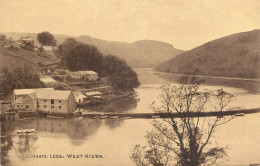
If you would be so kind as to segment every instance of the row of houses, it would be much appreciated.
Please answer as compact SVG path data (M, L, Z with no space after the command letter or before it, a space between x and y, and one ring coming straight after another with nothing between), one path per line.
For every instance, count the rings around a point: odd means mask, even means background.
M91 91L86 91L85 93L80 91L70 92L72 91L59 90L55 90L52 88L39 88L35 89L15 89L13 92L12 97L12 101L5 102L1 102L0 107L1 113L4 110L8 110L31 111L40 111L46 113L55 113L68 114L76 110L76 103L80 103L94 101L92 100L100 102L102 99L103 93L98 91L94 91L95 89Z
M72 112L76 109L76 100L74 96L71 91L55 90L52 88L40 88L38 89L15 89L12 96L13 100L12 104L13 108L18 110L35 111L40 111L48 113L57 113L68 114Z

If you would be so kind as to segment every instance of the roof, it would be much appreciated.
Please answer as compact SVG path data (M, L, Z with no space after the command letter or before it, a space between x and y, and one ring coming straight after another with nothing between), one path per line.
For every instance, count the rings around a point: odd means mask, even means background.
M58 82L55 80L51 77L41 77L40 80L45 83Z
M92 71L78 71L78 73L83 74L98 74L96 72Z
M71 91L55 90L41 90L36 92L37 98L46 99L52 99L67 100L69 96L71 93Z
M29 36L25 37L21 37L20 39L22 40L33 41L33 39Z
M15 103L23 103L23 97L20 97L14 101L12 102Z
M29 96L31 99L36 99L37 98L36 93L30 93Z
M52 51L53 50L52 46L42 46L45 51Z
M102 95L102 93L97 91L93 91L85 93L86 95L91 96L98 95Z
M78 91L71 92L75 95L83 95L83 93L79 91Z
M37 88L33 89L14 89L14 95L23 95L33 93L40 90L55 90L52 88Z

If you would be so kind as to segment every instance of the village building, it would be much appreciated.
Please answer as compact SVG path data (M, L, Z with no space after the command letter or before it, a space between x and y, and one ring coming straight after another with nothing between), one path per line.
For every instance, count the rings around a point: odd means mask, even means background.
M75 72L71 72L70 75L72 78L77 79L81 79L91 81L96 81L98 78L98 73L97 73L93 71L79 71Z
M33 89L14 89L12 96L12 99L15 100L19 98L20 97L24 97L29 94L34 93L37 91L44 90L55 90L52 88L37 88Z
M85 96L82 92L78 91L74 91L76 92L72 92L75 97L77 103L79 103L83 102L87 100L87 96Z
M97 101L102 101L102 95L104 94L98 91L90 91L92 92L87 92L84 94L90 98L95 99Z
M76 108L76 101L74 96L71 91L54 90L53 88L43 88L39 89L15 89L13 93L13 96L14 100L12 104L14 109L18 110L31 111L41 111L45 113L55 113L68 114L75 110Z
M101 87L96 87L88 89L84 89L85 94L87 92L96 91L100 92L104 95L109 95L114 93L113 88L110 86L99 86Z
M52 46L42 46L43 50L44 53L50 55L52 55L54 52L54 50Z
M41 81L46 85L51 86L58 84L57 83L57 81L53 79L54 78L47 76L43 76L45 77L41 77L40 80Z
M76 101L74 95L70 92L72 91L51 90L44 90L46 91L41 91L37 92L38 106L38 110L47 113L55 113L68 114L75 110L76 108Z
M21 43L29 47L34 47L34 40L30 37L32 36L28 36L26 37L21 37L19 40Z
M31 93L24 96L25 97L20 97L14 101L12 103L14 109L17 110L33 111L37 111L37 98L35 93Z

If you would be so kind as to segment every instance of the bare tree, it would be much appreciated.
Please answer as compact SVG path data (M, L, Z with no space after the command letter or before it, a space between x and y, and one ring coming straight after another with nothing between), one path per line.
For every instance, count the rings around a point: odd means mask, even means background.
M226 148L220 147L216 145L212 145L211 139L217 127L233 119L233 116L203 117L191 117L183 116L180 118L174 118L170 117L165 119L155 120L152 122L154 129L147 134L146 138L148 142L147 146L136 145L132 151L131 160L137 165L178 165L189 166L210 165L214 165L220 159L226 156ZM152 107L155 112L172 113L177 113L181 114L186 113L216 111L226 111L230 109L229 105L233 96L222 89L215 91L211 91L199 88L198 79L194 77L190 78L185 78L180 85L164 85L162 88L162 92L159 103L153 103Z

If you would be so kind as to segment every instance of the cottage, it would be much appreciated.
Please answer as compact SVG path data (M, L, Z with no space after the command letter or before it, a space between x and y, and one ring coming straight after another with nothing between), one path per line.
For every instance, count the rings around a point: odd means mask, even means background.
M36 93L31 93L24 96L25 97L20 97L14 101L12 103L14 109L17 110L33 111L37 111L37 100Z
M23 44L29 47L34 47L34 40L29 36L25 37L21 37L19 41Z
M79 71L75 72L71 72L70 75L72 78L78 79L82 79L92 81L96 81L98 78L98 74L96 72L92 71Z
M77 103L80 103L86 101L87 97L83 94L81 93L83 92L77 91L73 92L72 92L75 98Z
M96 91L93 91L85 93L85 95L91 98L96 100L97 101L102 101L102 97L103 93Z
M74 95L69 91L54 90L53 88L41 88L39 89L15 89L13 93L13 98L14 100L12 104L15 109L30 111L40 111L48 113L57 113L66 114L70 113L76 109L76 101Z
M49 54L50 55L54 53L53 47L51 46L42 46L43 50L45 54Z
M52 86L57 84L57 81L55 80L51 77L45 76L46 77L41 77L40 79L45 85Z

